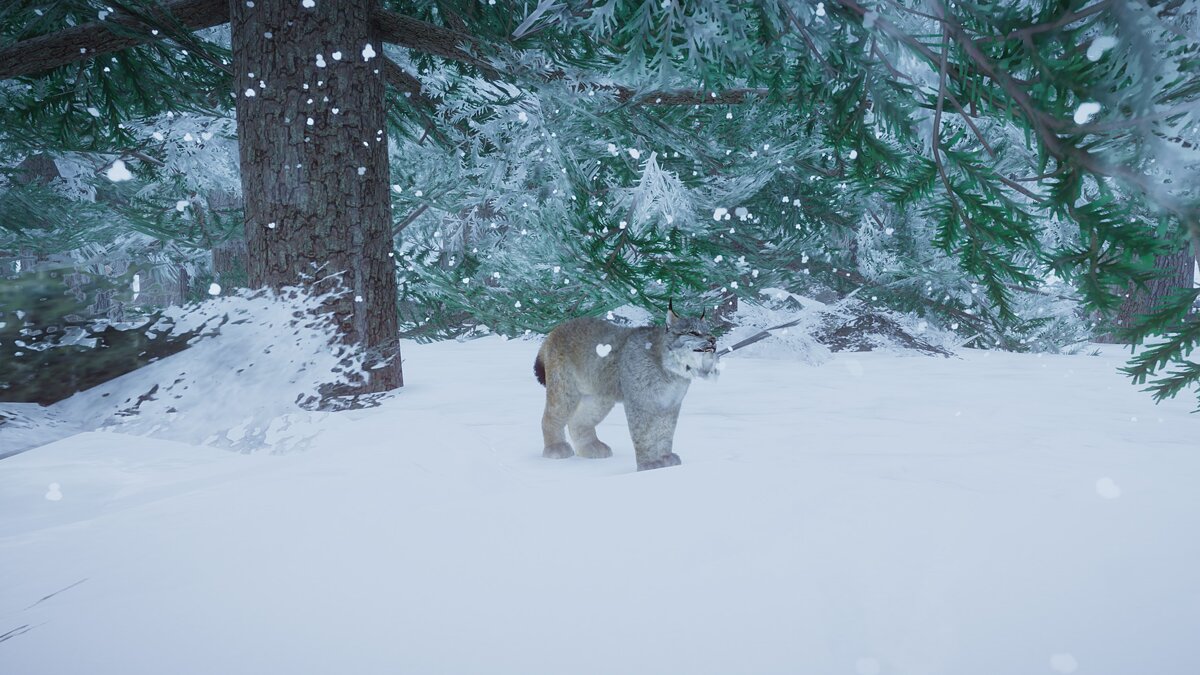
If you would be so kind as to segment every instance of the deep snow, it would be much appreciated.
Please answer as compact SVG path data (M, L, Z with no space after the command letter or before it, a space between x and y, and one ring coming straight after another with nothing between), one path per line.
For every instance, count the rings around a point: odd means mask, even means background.
M695 383L685 402L676 441L681 467L637 474L620 407L599 429L616 454L609 460L542 460L539 424L542 394L530 371L537 342L488 338L470 342L404 346L407 387L375 409L334 414L302 413L307 450L245 453L125 433L89 431L0 461L0 671L6 675L312 673L617 673L992 674L1079 673L1189 675L1200 670L1200 447L1189 398L1156 406L1115 371L1125 354L1042 356L966 351L954 360L888 353L838 354L818 365L779 358L729 357L720 381ZM66 403L63 410L96 410L95 390ZM140 371L107 386L136 394ZM191 350L166 360L161 367L188 370ZM125 431L158 433L150 422Z

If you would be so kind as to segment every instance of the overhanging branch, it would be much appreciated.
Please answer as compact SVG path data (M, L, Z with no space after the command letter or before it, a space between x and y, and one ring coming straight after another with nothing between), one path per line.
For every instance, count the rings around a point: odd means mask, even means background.
M190 30L208 28L229 22L228 0L173 0L160 5L147 5L146 21L120 10L104 20L68 28L58 32L25 40L0 50L0 79L33 75L86 59L170 37L162 32L152 33L156 25L174 25ZM488 77L515 76L510 72L502 72L482 55L496 49L471 35L376 7L372 12L371 19L375 33L381 41L478 68ZM736 89L718 92L679 90L641 92L627 87L596 84L598 90L613 91L621 103L640 106L721 105L739 104L764 97L767 89ZM397 88L424 99L425 104L433 102L421 93L418 79L391 64L385 64L389 81ZM545 81L561 80L566 74L558 71L534 76Z
M163 35L157 37L150 33L153 28L130 14L117 11L104 20L67 28L58 32L29 39L0 50L0 79L4 79L32 75L104 54L118 51L167 37ZM191 30L198 30L226 23L229 19L229 6L227 0L175 0L156 7L147 7L146 13L164 24L177 24Z

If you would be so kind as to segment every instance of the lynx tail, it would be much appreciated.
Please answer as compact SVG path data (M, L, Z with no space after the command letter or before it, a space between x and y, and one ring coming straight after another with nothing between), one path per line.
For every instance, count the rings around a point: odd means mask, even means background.
M539 354L534 363L534 371L537 381L545 387L546 382L546 374L545 367L540 354Z

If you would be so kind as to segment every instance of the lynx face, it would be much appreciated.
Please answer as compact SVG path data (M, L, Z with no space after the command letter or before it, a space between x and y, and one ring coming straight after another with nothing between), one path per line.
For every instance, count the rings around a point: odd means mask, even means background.
M682 318L669 309L666 328L667 335L665 340L664 367L678 375L688 378L715 379L718 375L715 339L707 322L702 318Z

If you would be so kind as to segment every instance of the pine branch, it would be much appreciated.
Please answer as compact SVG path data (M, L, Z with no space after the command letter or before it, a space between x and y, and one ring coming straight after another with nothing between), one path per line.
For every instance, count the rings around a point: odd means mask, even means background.
M155 36L150 32L154 27L125 12L115 12L105 20L67 28L59 32L28 39L0 50L0 79L29 76L76 62L169 37L162 34ZM176 23L193 31L229 22L229 5L225 0L175 0L162 5L147 7L147 15L163 23Z
M1052 21L1024 27L1010 32L1002 36L990 36L981 38L979 42L1002 41L1019 39L1024 40L1038 34L1055 31L1070 24L1081 20L1109 8L1113 4L1113 0L1099 0L1101 1L1080 10L1069 12Z

